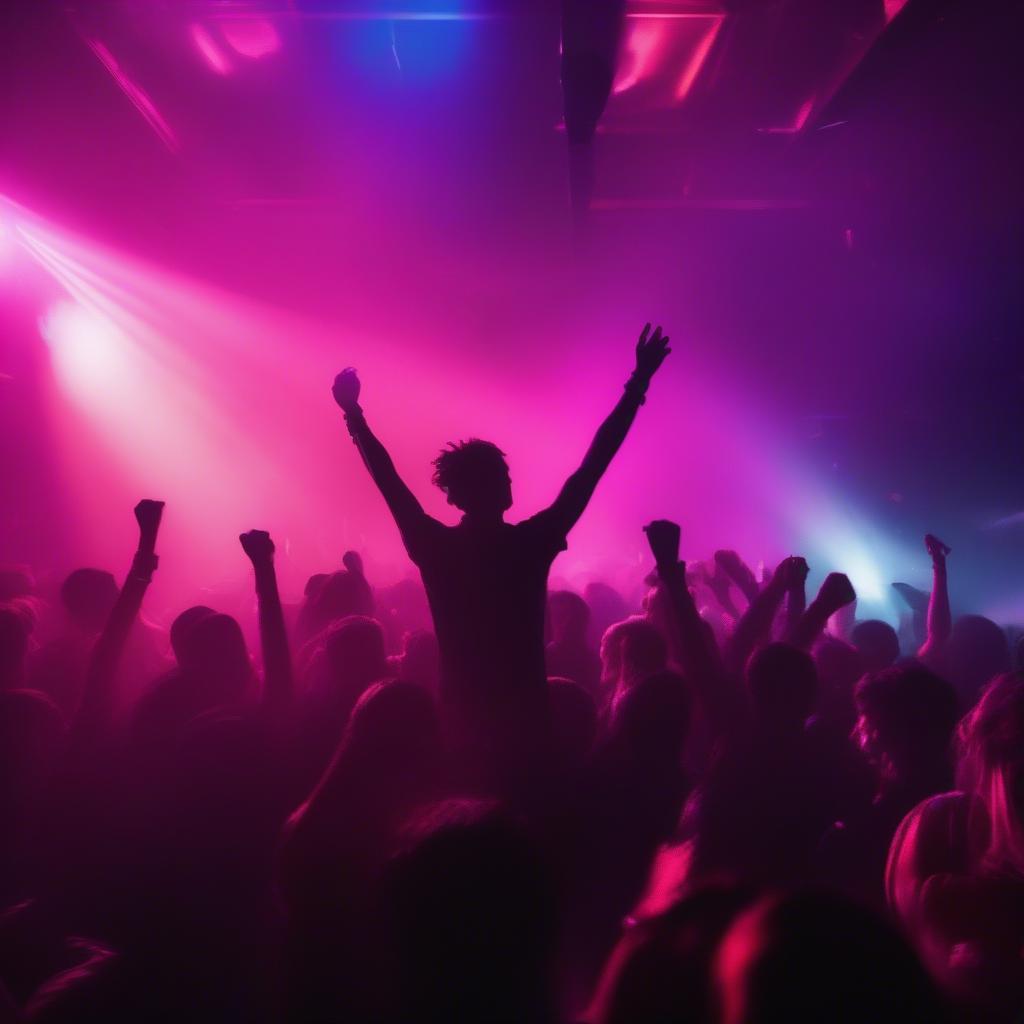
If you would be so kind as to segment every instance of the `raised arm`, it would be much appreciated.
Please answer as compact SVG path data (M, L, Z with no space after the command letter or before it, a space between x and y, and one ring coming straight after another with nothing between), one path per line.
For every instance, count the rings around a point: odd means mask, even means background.
M142 601L158 563L155 548L164 502L145 499L136 504L134 514L139 527L139 543L128 574L103 630L95 644L90 659L82 702L72 728L74 738L93 737L111 724L116 708L115 677L131 629L139 613Z
M717 673L720 668L714 637L701 617L686 583L686 564L679 560L680 527L668 520L657 520L643 527L656 563L657 580L668 596L673 615L673 625L678 635L677 658L683 671L689 674L707 675Z
M384 498L395 520L403 534L425 515L421 505L399 475L387 450L370 430L358 401L361 387L356 371L352 368L347 368L336 376L332 389L335 400L344 413L347 428L370 474Z
M750 606L756 599L761 589L752 571L740 557L737 552L730 550L720 550L715 552L714 559L716 567L727 579L732 581L743 594Z
M731 594L731 582L730 578L716 561L710 560L700 566L700 577L707 588L715 599L720 609L734 622L740 618L740 612Z
M809 571L808 564L804 558L799 557L794 560L789 577L784 616L783 639L789 643L797 633L798 627L806 611L806 581Z
M293 672L282 604L280 599L274 563L274 543L266 531L252 530L240 535L241 546L253 565L258 605L259 626L264 672L263 705L280 712L290 708L293 695Z
M824 580L818 594L808 607L790 636L790 642L795 646L808 650L824 629L830 617L838 611L856 599L856 592L846 575L838 573L830 573Z
M942 650L951 632L952 622L948 586L946 559L951 549L936 537L928 533L925 538L925 545L932 559L933 571L933 584L927 611L927 635L924 643L917 653L922 660L934 659Z
M765 585L756 593L725 645L725 662L727 670L735 677L740 676L748 658L755 648L770 637L772 625L788 589L795 559L786 558Z
M644 403L646 392L653 376L671 351L668 347L669 338L662 335L660 325L650 334L650 324L646 324L637 343L635 368L625 386L623 394L611 413L599 428L579 468L569 477L555 501L546 512L557 520L561 532L568 532L581 516L591 498L598 483L621 446L640 406Z
M653 522L644 528L655 560L659 586L667 595L672 614L672 626L676 660L696 690L713 733L717 736L725 732L737 718L738 700L724 674L717 644L712 629L701 617L686 583L686 564L679 560L680 529L677 524L663 520Z

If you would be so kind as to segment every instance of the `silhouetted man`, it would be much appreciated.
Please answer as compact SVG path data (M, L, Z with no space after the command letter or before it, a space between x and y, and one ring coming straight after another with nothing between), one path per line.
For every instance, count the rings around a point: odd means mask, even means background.
M429 600L440 648L442 670L441 693L447 726L457 745L508 749L541 730L545 704L544 619L548 571L556 555L567 547L566 536L584 511L599 481L625 438L653 376L669 352L668 337L646 325L637 344L635 368L618 403L598 431L579 469L571 475L551 506L517 525L505 522L504 514L512 504L510 472L502 451L492 443L476 439L450 444L435 460L433 481L464 514L458 526L446 526L428 515L398 474L388 453L371 431L359 403L360 383L354 369L346 369L336 377L332 392L345 417L349 432L396 521L409 556L420 569Z

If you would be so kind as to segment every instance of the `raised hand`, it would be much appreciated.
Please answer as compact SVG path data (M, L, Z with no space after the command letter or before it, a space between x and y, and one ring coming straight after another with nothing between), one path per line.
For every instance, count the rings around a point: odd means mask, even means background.
M944 562L946 557L950 554L951 548L932 534L927 534L924 539L925 546L933 562Z
M358 402L361 386L356 370L349 366L337 375L332 386L332 394L337 404L346 413L358 409Z
M263 710L271 712L271 728L279 728L286 719L279 713L291 707L293 674L283 611L276 576L274 561L275 546L268 531L251 530L239 535L241 546L253 565L259 617L259 627L264 667Z
M153 553L165 503L161 501L149 499L143 499L134 507L134 514L140 530L140 538L139 549Z
M917 654L928 663L937 658L948 640L952 630L952 619L948 586L946 558L952 549L933 535L927 534L924 539L926 548L932 560L933 576L933 584L928 603L927 618L927 635L924 643Z
M830 573L823 582L816 599L833 613L856 599L856 593L850 581L846 575L841 573Z
M809 572L808 562L801 556L789 556L780 564L775 575L781 576L785 588L789 590L804 586Z
M720 570L740 588L749 603L753 601L760 589L753 573L736 552L731 550L719 550L714 553L714 561Z
M142 532L155 534L159 527L165 502L151 499L141 499L134 508L134 515Z
M667 335L663 335L661 326L656 327L653 334L650 334L651 326L648 322L644 328L636 345L636 365L634 373L636 378L646 386L664 361L671 350L668 346L669 339Z
M679 525L673 522L665 520L655 520L643 528L657 565L662 566L675 566L679 561L679 549L681 532Z
M275 549L272 539L267 531L251 530L240 535L239 539L245 553L254 564L265 564L272 561Z

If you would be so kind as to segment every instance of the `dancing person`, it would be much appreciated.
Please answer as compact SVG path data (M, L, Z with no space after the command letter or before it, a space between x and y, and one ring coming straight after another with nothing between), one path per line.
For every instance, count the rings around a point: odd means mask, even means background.
M951 685L919 663L911 662L866 674L857 685L854 694L857 717L852 736L873 776L874 792L870 803L852 809L842 820L837 821L825 836L819 854L825 878L865 904L884 909L884 873L890 842L904 816L922 800L950 789L953 781L950 746L958 715L957 695Z
M596 487L626 437L654 375L669 353L668 337L646 325L637 343L635 368L611 414L600 427L580 467L568 479L551 507L515 525L503 519L512 502L511 477L503 452L493 443L476 439L451 444L435 460L434 482L464 515L457 526L446 526L428 515L398 473L388 453L370 429L359 402L360 383L354 369L346 369L335 378L333 394L361 456L396 521L409 556L419 568L425 584L440 648L442 668L441 697L451 741L493 782L525 754L525 747L537 740L546 700L544 625L548 571L554 559L567 545L566 537L584 511Z

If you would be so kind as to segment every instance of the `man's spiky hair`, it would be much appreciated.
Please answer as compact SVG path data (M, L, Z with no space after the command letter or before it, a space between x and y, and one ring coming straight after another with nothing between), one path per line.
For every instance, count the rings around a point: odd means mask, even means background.
M482 466L493 466L497 460L504 464L506 454L493 443L476 438L471 438L464 441L450 442L433 461L434 471L432 479L434 484L447 494L453 485L458 489L459 483L468 475L475 475L477 469Z

